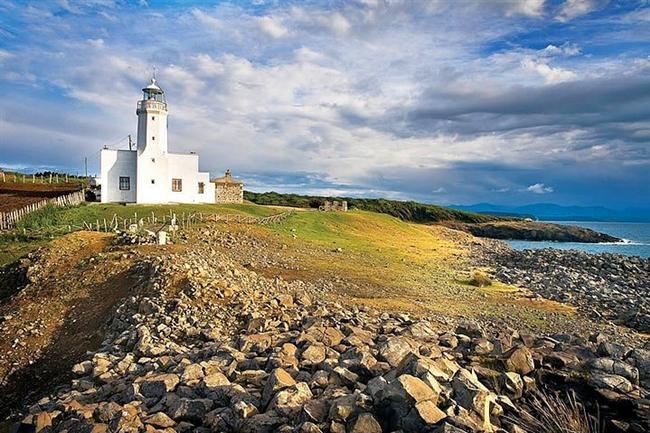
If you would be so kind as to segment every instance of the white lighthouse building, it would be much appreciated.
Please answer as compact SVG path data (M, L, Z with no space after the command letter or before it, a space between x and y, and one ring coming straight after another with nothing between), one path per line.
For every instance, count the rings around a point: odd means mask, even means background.
M184 154L168 153L167 132L167 121L168 111L164 93L153 77L151 83L143 89L143 99L137 103L138 129L136 150L121 150L101 149L100 161L102 185L101 202L106 203L112 202L129 203L215 203L215 184L210 182L209 173L199 171L199 157L196 153Z

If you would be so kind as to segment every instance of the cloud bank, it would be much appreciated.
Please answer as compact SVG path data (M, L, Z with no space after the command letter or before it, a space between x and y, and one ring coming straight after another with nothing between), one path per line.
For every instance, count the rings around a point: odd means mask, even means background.
M136 135L135 104L155 65L170 106L170 149L181 152L197 151L204 169L215 175L231 167L252 189L413 199L441 203L492 201L507 204L534 202L542 193L561 204L601 204L617 207L650 205L646 188L650 181L650 32L647 2L588 1L390 2L383 1L222 3L209 8L199 1L160 6L103 0L31 4L2 0L0 14L7 18L0 28L0 165L15 167L52 167L81 172L85 156L96 171L101 146L125 147L127 134Z

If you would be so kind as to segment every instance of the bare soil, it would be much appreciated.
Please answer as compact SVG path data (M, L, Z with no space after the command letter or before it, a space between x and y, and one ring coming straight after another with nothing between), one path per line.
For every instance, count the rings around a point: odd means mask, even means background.
M129 294L138 280L131 269L133 257L120 252L104 253L113 235L93 232L77 232L54 241L46 247L38 251L37 257L33 257L28 277L31 283L17 294L0 302L0 316L7 318L0 326L0 393L4 398L0 399L0 419L7 417L15 409L35 396L41 395L70 380L72 365L80 361L88 351L98 349L103 337L103 327L118 301Z
M0 212L6 212L21 208L30 204L38 202L49 198L53 198L80 190L80 185L72 183L56 184L20 183L0 182Z

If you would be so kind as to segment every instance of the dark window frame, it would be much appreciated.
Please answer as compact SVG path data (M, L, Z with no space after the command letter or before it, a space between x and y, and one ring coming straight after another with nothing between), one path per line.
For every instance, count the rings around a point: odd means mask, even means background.
M119 176L119 190L124 191L129 191L130 189L130 177L128 176Z

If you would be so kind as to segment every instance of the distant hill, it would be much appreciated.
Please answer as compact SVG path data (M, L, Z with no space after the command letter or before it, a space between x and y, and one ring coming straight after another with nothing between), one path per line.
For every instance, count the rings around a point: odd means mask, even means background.
M450 208L466 211L499 215L517 215L521 217L529 217L541 220L552 221L619 221L642 222L650 222L650 208L630 208L622 210L615 210L604 207L594 206L590 207L574 206L564 206L548 203L543 203L519 206L506 206L487 203L480 203L473 205L451 205Z

